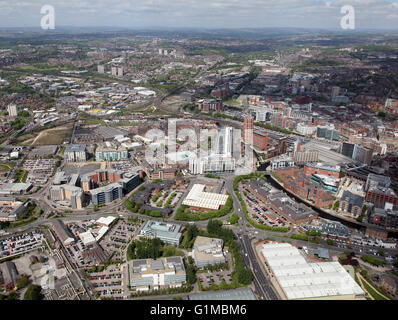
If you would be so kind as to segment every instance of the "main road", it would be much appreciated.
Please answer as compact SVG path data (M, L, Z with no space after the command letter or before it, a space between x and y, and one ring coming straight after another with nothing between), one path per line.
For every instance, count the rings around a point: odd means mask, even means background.
M258 261L253 248L252 243L248 235L247 234L239 235L238 242L243 254L243 258L247 267L252 270L253 276L253 280L256 292L260 297L260 299L273 300L278 300L278 297L273 290L272 285L265 275Z
M226 184L226 189L233 199L234 211L239 217L239 228L234 228L234 232L237 236L237 241L242 253L243 258L247 268L251 270L253 274L253 281L256 293L259 295L260 299L274 300L278 300L278 297L272 289L272 285L267 278L259 264L253 248L251 240L249 238L248 234L253 233L252 228L248 229L247 226L248 223L242 209L241 204L234 191L233 187L233 183L236 176L234 175L229 175L224 177Z

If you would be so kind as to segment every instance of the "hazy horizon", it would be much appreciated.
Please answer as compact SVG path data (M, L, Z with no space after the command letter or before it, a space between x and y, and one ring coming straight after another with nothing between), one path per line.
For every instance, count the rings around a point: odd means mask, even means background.
M52 5L55 10L55 27L62 28L74 27L81 28L91 27L104 28L152 28L203 28L207 29L278 28L303 28L331 30L340 30L340 20L344 15L340 11L343 6L350 5L355 9L355 30L375 29L380 30L398 30L398 0L251 0L148 0L53 0L49 1L35 0L24 1L16 0L11 3L5 0L0 0L0 28L39 28L41 19L44 15L39 12L43 5Z

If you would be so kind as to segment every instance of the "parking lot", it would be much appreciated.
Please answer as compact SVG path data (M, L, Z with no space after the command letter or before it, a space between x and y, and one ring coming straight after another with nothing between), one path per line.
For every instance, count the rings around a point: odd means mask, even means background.
M137 227L123 220L119 220L115 226L99 241L103 249L113 254L113 260L121 260L121 256L120 256L122 248L126 246L130 238L133 237Z
M112 265L108 267L108 268L101 272L95 272L89 273L89 280L93 288L94 292L98 293L100 297L106 297L110 298L111 297L115 299L123 299L123 288L121 267L118 265Z
M34 160L26 160L23 165L24 170L28 171L28 175L26 181L27 183L31 183L35 185L41 185L46 183L48 178L51 176L54 170L57 159L38 159Z
M183 195L185 193L181 192L171 191L167 189L160 192L159 191L159 196L155 195L155 196L150 198L149 205L155 208L157 207L160 208L164 208L166 207L166 203L168 203L168 207L174 208L175 206L179 201ZM158 203L162 205L158 206ZM157 199L154 201L152 200Z
M85 267L97 264L96 259L98 258L111 257L113 261L121 261L121 253L136 230L136 226L127 222L121 219L109 230L105 231L105 235L96 241L84 244L79 234L86 233L89 229L94 237L98 237L103 226L97 224L96 220L87 220L72 222L66 224L74 235L76 242L66 247L66 250L69 256L76 262L79 267ZM86 254L91 250L95 250L99 255L94 254L94 256Z
M88 173L92 172L101 168L101 164L100 163L86 164L73 164L69 163L65 165L62 170L68 175L75 174L83 175Z
M233 269L232 266L233 265L232 258L230 253L228 253L227 248L223 248L225 249L226 256L226 261L228 264L229 268L228 270L223 268L214 271L210 271L208 270L197 273L197 277L199 280L203 289L207 288L213 284L220 285L223 281L227 284L230 284L232 281L231 274Z
M20 254L23 254L29 251L37 249L43 246L42 242L45 238L43 233L39 230L35 230L22 234L13 236L0 240L0 258L4 258Z
M231 275L231 271L225 270L226 269L221 269L213 272L208 271L207 273L198 273L197 276L201 284L204 289L208 288L210 285L215 284L220 285L224 280L226 284L230 284L232 281Z
M126 172L134 170L137 166L137 164L131 159L127 160L123 160L114 162L109 162L108 165L110 168L110 169L123 171Z

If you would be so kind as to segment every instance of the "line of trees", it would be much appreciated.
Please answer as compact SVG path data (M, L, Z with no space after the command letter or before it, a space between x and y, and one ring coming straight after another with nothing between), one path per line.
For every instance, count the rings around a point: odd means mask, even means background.
M367 255L364 255L360 258L364 261L376 266L384 266L385 264L385 262L381 260L377 259Z
M224 245L228 247L232 255L233 259L234 270L230 276L240 284L244 286L248 285L252 282L253 276L251 270L246 268L238 246L238 245L234 239L234 234L232 230L222 227L222 222L218 220L209 220L207 227L207 231L209 236L223 239Z
M186 232L184 233L184 237L182 241L181 242L180 247L183 248L189 249L193 247L194 242L199 234L199 230L196 225L190 225L189 227L188 225Z

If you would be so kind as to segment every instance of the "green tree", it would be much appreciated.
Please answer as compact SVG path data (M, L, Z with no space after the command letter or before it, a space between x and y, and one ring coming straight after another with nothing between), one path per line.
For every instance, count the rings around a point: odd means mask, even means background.
M187 282L191 285L193 285L196 281L196 274L195 269L192 265L188 265L186 268Z
M243 284L244 285L248 285L252 282L253 276L251 270L247 269L241 265L240 264L237 268L238 279L239 283Z
M40 286L31 284L26 291L24 296L24 300L40 300L42 299L41 292L41 288Z
M17 282L16 287L17 285L17 290L19 290L26 287L28 285L29 281L29 277L25 275L21 277Z
M16 291L12 291L7 295L9 296L6 296L5 300L18 300L19 296L19 295Z
M239 219L239 218L238 214L235 214L235 213L228 219L227 220L228 222L232 224L234 224L238 223Z

